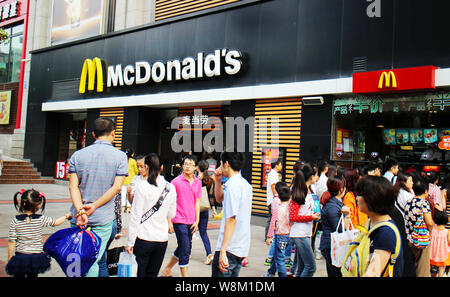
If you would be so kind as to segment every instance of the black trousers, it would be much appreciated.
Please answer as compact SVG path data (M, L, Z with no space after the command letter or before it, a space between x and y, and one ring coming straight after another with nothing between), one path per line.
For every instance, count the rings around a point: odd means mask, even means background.
M164 256L167 248L168 242L155 242L147 241L137 238L135 242L133 254L136 256L136 261L138 265L137 277L157 277L164 259Z

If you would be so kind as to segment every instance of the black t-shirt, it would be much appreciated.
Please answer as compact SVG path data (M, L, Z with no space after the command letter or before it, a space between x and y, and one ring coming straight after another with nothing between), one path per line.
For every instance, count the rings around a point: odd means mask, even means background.
M370 235L371 242L370 251L371 258L375 250L384 250L389 252L393 255L395 253L396 241L396 237L394 231L388 226L382 226L374 230ZM398 257L394 266L394 277L401 277L403 274L403 267L404 263L403 254L401 247L400 248L400 253ZM395 225L394 221L390 220L391 223ZM382 274L383 275L386 268L384 268Z

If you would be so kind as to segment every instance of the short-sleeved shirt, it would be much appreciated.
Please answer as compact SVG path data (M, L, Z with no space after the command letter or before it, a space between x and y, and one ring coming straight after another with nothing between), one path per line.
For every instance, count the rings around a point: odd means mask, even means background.
M43 253L42 228L44 227L55 226L55 221L53 218L41 215L33 215L29 216L29 220L27 220L27 215L17 215L12 219L10 224L8 237L8 241L12 242L16 242L16 252L31 254L36 253Z
M429 194L432 200L434 201L435 205L437 204L441 206L442 206L442 197L441 190L437 185L429 183Z
M387 251L393 254L395 253L396 243L396 238L394 230L390 227L386 226L381 226L372 232L369 236L371 240L370 253L371 257L375 250L382 250ZM393 276L396 277L401 277L403 274L403 267L404 263L402 247L400 245L400 252L396 260L394 267ZM394 221L390 220L391 223L395 225ZM401 237L399 239L401 242ZM383 276L384 270L382 274Z
M111 188L114 183L116 176L128 176L128 161L125 153L113 147L111 143L105 140L97 140L91 145L74 153L69 162L69 173L76 173L80 182L79 186L81 193L83 204L92 203L101 197L107 190ZM114 206L114 199L112 199L100 207L90 216L88 225L95 226L100 226L105 225L111 222L115 219ZM76 212L75 208L72 206L71 210L74 214L71 222L75 224L76 220L75 216Z
M415 197L407 202L405 209L405 230L407 235L407 239L410 241L412 240L411 236L414 230L414 226L421 216L426 213L431 213L431 209L429 203L424 199Z
M266 190L267 198L267 206L271 205L274 195L271 185L275 183L275 184L279 182L279 175L273 168L269 173L267 179L267 186Z
M173 223L177 223L190 225L194 223L196 219L196 215L195 206L196 200L201 198L202 193L201 188L202 185L201 180L194 176L194 180L192 184L187 180L183 173L170 182L175 186L177 195L177 199L176 216L172 220Z
M220 251L224 235L226 218L235 217L236 221L236 227L232 238L226 250L237 257L247 257L249 252L251 235L250 228L252 197L252 186L238 173L229 178L227 182L224 185L223 213L219 235L216 247L216 251Z

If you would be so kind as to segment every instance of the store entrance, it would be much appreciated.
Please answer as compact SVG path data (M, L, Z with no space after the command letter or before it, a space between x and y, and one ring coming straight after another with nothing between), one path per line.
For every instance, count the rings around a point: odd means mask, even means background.
M158 153L164 165L164 175L166 179L170 181L179 175L182 170L182 160L188 153L196 156L198 160L207 160L207 162L212 164L210 167L212 175L213 169L217 168L219 153L213 151L209 154L204 148L203 141L208 133L216 129L224 129L223 125L220 124L222 115L222 106L206 107L188 107L173 109L165 109L160 111L161 124ZM189 145L184 148L179 152L172 145L172 141L176 133L179 132L183 124L189 123L189 128L184 128L189 135ZM172 121L176 119L180 128L176 129L172 129ZM194 113L194 109L197 110L201 109L201 115ZM183 144L184 137L178 144ZM201 136L199 140L198 134ZM211 144L215 144L213 140Z
M59 121L60 123L58 137L59 137L58 144L58 161L68 161L74 152L81 149L85 147L86 143L86 135L87 113L64 113L59 115Z

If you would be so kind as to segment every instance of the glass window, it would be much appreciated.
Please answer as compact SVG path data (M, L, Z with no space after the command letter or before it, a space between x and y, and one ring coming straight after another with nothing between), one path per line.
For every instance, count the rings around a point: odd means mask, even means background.
M5 29L3 30L7 31L10 36L9 41L4 43L0 44L0 83L17 82L20 78L20 71L23 42L23 33L24 27L22 23L20 25L13 27Z
M368 161L383 161L389 156L395 158L401 163L408 165L441 165L450 163L450 141L447 149L443 147L443 138L450 135L450 91L445 90L434 93L407 95L360 96L335 99L334 104L334 134L332 152L333 159L347 165L359 166Z

